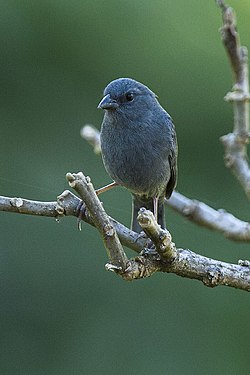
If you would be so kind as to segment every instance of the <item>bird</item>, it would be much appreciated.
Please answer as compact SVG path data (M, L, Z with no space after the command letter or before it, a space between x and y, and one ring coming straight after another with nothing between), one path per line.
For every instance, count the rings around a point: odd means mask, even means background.
M137 219L138 211L143 207L153 212L159 225L165 229L164 202L165 198L169 199L177 184L177 162L178 148L175 128L171 117L160 104L156 95L145 85L131 78L119 78L110 82L104 90L103 97L97 107L105 111L101 127L100 138L103 163L106 170L114 182L96 191L99 193L118 185L125 187L132 195L132 210L131 229L138 233L142 231Z

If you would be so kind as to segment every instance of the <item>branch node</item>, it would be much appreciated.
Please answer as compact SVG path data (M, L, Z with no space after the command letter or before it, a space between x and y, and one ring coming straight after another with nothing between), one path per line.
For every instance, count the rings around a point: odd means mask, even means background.
M103 228L104 234L106 237L110 237L114 236L115 233L114 228L112 225L113 224L107 223L109 224L104 224Z
M198 205L198 202L195 200L194 199L191 205L186 205L183 209L183 215L189 218L192 217L196 210Z
M220 284L221 275L221 271L218 266L211 266L206 275L203 279L203 284L207 286L212 288Z
M224 100L228 102L248 102L250 101L250 97L249 93L247 93L241 89L240 89L238 84L235 84L232 90L225 95Z
M69 216L71 215L76 216L76 210L79 204L79 198L74 194L68 190L65 190L64 192L60 194L57 198L56 211L60 217L64 215Z
M238 265L245 267L250 267L250 261L248 260L241 260L241 259L238 261Z
M232 157L232 154L231 156L229 153L225 154L224 159L224 160L226 168L232 168L232 165L233 167L235 161L235 157Z
M161 265L159 261L155 260L155 256L150 256L146 257L142 256L137 256L136 258L128 260L126 270L122 272L121 271L120 275L123 279L127 281L131 281L144 278L149 277L154 273L161 270Z
M77 172L79 173L67 173L66 175L66 179L68 180L70 187L74 188L75 189L77 185L77 184L84 185L89 185L91 184L91 180L89 176L85 176L82 172Z
M57 203L56 207L55 208L55 209L58 214L58 216L62 216L65 215L65 211L63 207L59 204Z
M16 207L18 209L23 206L23 199L21 198L17 198L15 197L10 200L10 204L14 207Z

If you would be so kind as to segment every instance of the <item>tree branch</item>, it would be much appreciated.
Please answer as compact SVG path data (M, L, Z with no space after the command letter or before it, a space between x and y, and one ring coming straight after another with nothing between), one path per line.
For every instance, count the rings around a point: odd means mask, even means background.
M82 201L78 197L68 190L66 190L57 197L57 201L47 202L35 201L22 198L0 196L0 211L31 215L39 216L52 217L59 219L65 216L72 216L77 217L77 214L79 205ZM133 250L138 253L145 247L148 245L149 240L139 235L126 227L114 219L109 217L116 230L123 245ZM82 214L81 219L88 224L95 226L91 217L90 216L87 210Z
M100 154L101 152L101 151L100 132L94 127L90 124L87 124L81 128L80 133L81 137L89 142L93 149L96 154Z
M88 210L95 226L98 230L102 238L108 254L108 256L112 264L113 270L116 270L117 272L124 271L128 260L126 255L122 247L114 226L112 224L101 203L96 194L90 179L89 177L85 177L82 172L75 174L67 173L66 177L68 181L70 186L75 189L82 199Z
M220 137L225 149L225 166L231 169L233 173L240 183L244 190L246 195L250 200L250 171L248 163L246 146L249 142L249 101L250 97L249 90L248 67L248 51L246 47L241 46L239 36L236 27L236 18L233 9L225 4L223 0L216 0L222 11L223 25L220 30L222 40L231 64L235 82L231 92L230 92L225 96L225 100L233 103L234 113L234 127L233 132Z
M201 226L203 226L211 230L217 231L223 234L227 238L231 240L237 241L250 242L250 223L241 220L236 217L223 209L216 210L212 208L204 203L197 200L192 200L177 192L174 192L169 200L166 200L166 204L174 210L189 220Z
M161 272L174 273L180 276L198 280L203 282L205 286L214 287L220 285L224 285L248 291L250 291L250 263L247 261L239 261L240 264L231 264L211 259L195 253L187 249L176 248L172 241L170 233L161 229L155 221L151 212L146 210L142 210L138 219L145 231L150 237L152 242L147 238L130 230L110 217L108 222L109 228L115 229L122 244L130 248L140 254L136 258L128 260L121 249L117 250L117 239L115 239L115 245L108 243L108 253L111 263L107 265L107 269L114 271L119 273L124 280L131 280L147 277L156 272ZM0 197L0 210L4 211L41 216L60 218L64 216L77 216L80 199L69 191L65 191L53 202L44 202L32 201L21 198L16 198ZM82 216L84 221L94 226L98 226L101 234L106 236L106 229L103 233L103 228L107 222L106 214L101 204L93 201L93 191L89 179L82 175L78 178L79 174L67 174L67 178L69 182L86 200L87 209ZM114 240L113 233L115 232L111 229L111 237L105 238L104 241L109 242ZM96 199L100 202L97 196L95 194ZM113 245L115 249L113 253Z
M223 285L250 291L250 262L246 260L239 260L238 264L231 264L208 258L195 253L188 249L176 248L168 231L160 228L151 212L141 208L138 217L139 223L148 237L147 238L130 230L107 215L97 196L89 178L80 173L76 174L67 173L67 179L71 187L75 189L86 205L86 209L81 212L81 218L86 222L96 227L101 235L106 248L110 262L106 267L120 275L124 280L132 280L150 276L155 272L175 273L176 275L201 281L207 286L212 287ZM249 137L249 117L248 106L249 96L247 54L246 48L240 46L239 38L236 31L236 24L232 9L225 5L224 0L217 0L223 14L222 38L232 66L235 77L235 84L232 91L226 96L226 100L234 102L234 132L221 138L225 146L227 166L230 166L244 188L246 193L250 198L250 172L246 158L246 147ZM201 202L191 200L176 192L175 191L168 203L168 205L189 219L197 223L219 231L229 238L241 241L250 241L250 225L221 210L216 211ZM69 191L65 191L53 202L45 202L33 201L21 198L0 197L0 210L25 214L54 217L58 218L64 216L78 216L81 200ZM100 134L89 125L81 130L81 135L91 143L94 148L95 152L100 152ZM128 259L120 243L140 254L133 259Z
M163 230L157 222L154 215L151 211L144 209L146 208L141 208L138 214L138 222L147 236L151 239L155 246L158 254L165 260L170 263L175 259L177 255L177 251L175 245L172 241L172 237L169 231L166 229Z

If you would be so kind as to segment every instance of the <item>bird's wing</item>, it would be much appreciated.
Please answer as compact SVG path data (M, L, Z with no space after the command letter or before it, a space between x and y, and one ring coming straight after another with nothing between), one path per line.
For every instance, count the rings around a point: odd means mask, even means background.
M166 187L166 198L169 199L173 191L176 186L177 180L177 160L178 148L176 134L174 126L172 122L171 126L171 130L172 146L169 156L168 161L169 159L170 171L170 178Z

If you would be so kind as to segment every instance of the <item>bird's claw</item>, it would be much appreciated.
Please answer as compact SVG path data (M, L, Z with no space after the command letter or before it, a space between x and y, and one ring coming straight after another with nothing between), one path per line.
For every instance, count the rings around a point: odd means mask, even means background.
M147 247L143 249L140 253L140 255L145 257L152 256L159 256L158 252L156 250L155 245L152 244L152 247Z
M137 241L142 238L146 239L148 240L146 246L140 253L140 255L147 256L152 255L156 255L158 254L155 248L155 246L151 239L149 239L149 238L144 231L141 231L138 235L136 239L136 241Z
M80 201L76 209L77 223L77 228L80 232L81 230L81 222L86 213L86 206L84 202L82 201Z

